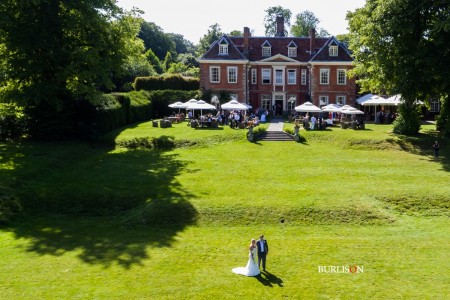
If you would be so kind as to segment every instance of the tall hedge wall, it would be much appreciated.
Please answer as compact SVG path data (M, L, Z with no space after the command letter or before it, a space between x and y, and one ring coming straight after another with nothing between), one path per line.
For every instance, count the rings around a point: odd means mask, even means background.
M200 86L200 82L198 78L188 77L183 77L179 75L173 75L169 76L159 76L139 77L135 78L134 87L136 91L145 90L149 91L166 90L182 90L187 91L198 90Z
M157 118L161 118L167 116L173 112L172 108L168 107L168 105L177 101L186 101L192 98L198 98L198 90L194 91L166 90L149 92L147 91L135 91L127 93L121 93L105 94L100 96L92 102L95 111L94 130L101 134L108 132L117 128L125 126L129 124L146 121Z

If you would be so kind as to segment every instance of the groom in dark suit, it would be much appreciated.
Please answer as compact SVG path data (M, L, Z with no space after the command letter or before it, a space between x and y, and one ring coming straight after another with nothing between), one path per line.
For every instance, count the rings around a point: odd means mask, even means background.
M264 271L265 271L266 265L266 257L268 253L269 249L267 241L264 239L264 235L262 234L261 234L259 239L256 244L257 244L258 258L258 265L260 268L261 264L261 260L262 262L262 266Z

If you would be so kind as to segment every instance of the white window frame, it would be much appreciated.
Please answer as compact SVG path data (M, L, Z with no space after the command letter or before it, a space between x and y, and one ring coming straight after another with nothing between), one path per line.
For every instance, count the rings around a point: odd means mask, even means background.
M297 47L288 47L288 57L296 57L297 55Z
M329 56L333 56L334 57L338 56L338 46L334 45L330 45L332 46L329 46Z
M284 85L284 69L275 69L274 72L274 81L275 85Z
M288 80L287 84L291 85L295 85L296 83L296 73L297 73L295 69L289 69L287 70L288 76Z
M237 67L233 67L231 66L227 67L227 71L228 83L237 83L238 74L238 70Z
M340 96L336 96L336 104L340 105L342 106L346 104L346 96L338 95Z
M261 97L261 108L265 110L271 110L271 95L269 94L262 94Z
M329 96L319 96L319 106L326 105L330 104L329 103ZM326 104L323 104L324 103Z
M337 69L337 84L340 85L346 85L346 69ZM343 72L343 76L342 74Z
M251 72L251 80L252 84L256 84L257 82L257 69L252 69Z
M288 111L292 111L294 110L296 105L296 101L297 97L294 95L288 95L287 105L287 109Z
M307 83L307 71L306 69L302 69L301 72L301 85L306 85Z
M220 83L220 67L218 66L210 66L209 71L210 69L210 83ZM216 75L215 70L217 70L217 74ZM215 78L216 80L214 80ZM217 79L216 78L217 76Z
M267 69L269 68L266 69L262 69L261 72L261 78L262 78L261 80L262 84L271 84L271 69ZM265 82L265 80L267 81L269 82Z
M228 55L228 44L219 44L219 55Z
M265 57L270 57L271 55L271 47L267 46L263 46L262 49L262 56Z
M329 85L330 81L330 69L320 69L320 84L323 85Z

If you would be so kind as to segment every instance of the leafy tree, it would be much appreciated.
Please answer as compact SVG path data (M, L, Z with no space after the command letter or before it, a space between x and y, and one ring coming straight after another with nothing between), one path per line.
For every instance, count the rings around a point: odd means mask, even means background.
M153 68L158 74L162 74L163 72L163 71L160 60L158 58L154 53L152 49L149 49L145 54L146 57L148 61Z
M450 69L442 66L450 66L450 51L448 46L450 42L450 3L446 1L413 0L389 1L367 0L365 6L347 14L350 27L350 48L353 52L355 60L355 67L350 73L359 77L358 82L363 90L376 92L383 91L389 94L401 94L404 101L399 110L400 116L394 124L394 132L405 134L416 134L420 128L419 118L415 104L416 99L426 100L431 97L448 99L450 92ZM442 101L443 107L441 114L450 112L446 107L450 101ZM444 123L441 128L449 128L448 117L442 118Z
M165 71L169 70L171 64L174 63L174 60L171 53L169 52L167 52L167 53L164 60L163 65L163 67Z
M195 52L195 47L193 43L188 40L185 39L183 35L179 34L171 33L167 33L169 34L165 34L175 43L175 50L177 54L185 53L189 53L194 54Z
M157 26L155 23L143 21L141 25L140 31L138 37L144 41L145 49L152 49L154 53L159 59L159 60L163 60L167 52L170 52L174 55L176 55L176 43L172 40L170 36L164 33L161 27Z
M73 130L76 121L74 113L77 102L94 97L98 90L108 90L114 88L113 77L124 73L124 67L129 57L141 55L143 48L142 42L136 36L141 22L132 13L125 13L110 0L62 1L29 1L1 0L0 5L0 46L0 61L4 62L0 86L0 98L24 108L24 112L30 121L30 133L35 136L48 137L62 136Z
M267 13L264 19L265 35L268 36L275 36L275 35L277 31L277 25L276 20L277 16L283 16L284 18L285 30L285 35L289 34L288 33L287 28L290 27L291 11L280 6L273 6L275 7L270 7L264 11Z
M235 37L243 36L243 32L239 30L235 30L231 31L228 35L229 36L237 36Z
M294 24L291 28L291 35L298 37L305 36L309 36L310 29L315 29L317 33L317 36L322 37L331 36L325 29L318 27L319 19L315 16L313 12L306 10L296 15Z
M178 55L177 61L180 62L188 67L188 68L197 67L200 65L194 55L184 53L186 54L182 54Z
M212 43L217 40L223 35L220 25L216 23L216 24L210 26L207 33L200 39L197 51L197 56L200 57L208 51Z
M350 40L350 35L347 33L345 34L339 34L335 37L348 48Z

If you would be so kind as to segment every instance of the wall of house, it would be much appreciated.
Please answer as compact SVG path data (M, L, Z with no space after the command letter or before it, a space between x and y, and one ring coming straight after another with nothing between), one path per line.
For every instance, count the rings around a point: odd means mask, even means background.
M336 103L336 96L346 96L346 104L353 106L355 105L356 95L356 85L355 80L347 76L345 85L341 85L337 84L337 70L340 69L350 70L352 66L344 65L312 65L311 68L311 102L318 106L320 105L319 100L319 96L328 96L329 99L329 103ZM320 69L329 69L330 71L329 84L320 84Z
M239 64L231 63L227 64L221 63L201 63L200 66L200 89L204 91L211 91L214 93L227 92L231 94L236 94L240 102L244 101L246 97L246 84L245 86L246 78L246 66L243 64ZM210 67L220 67L220 83L210 83ZM228 83L228 67L237 67L237 83Z

